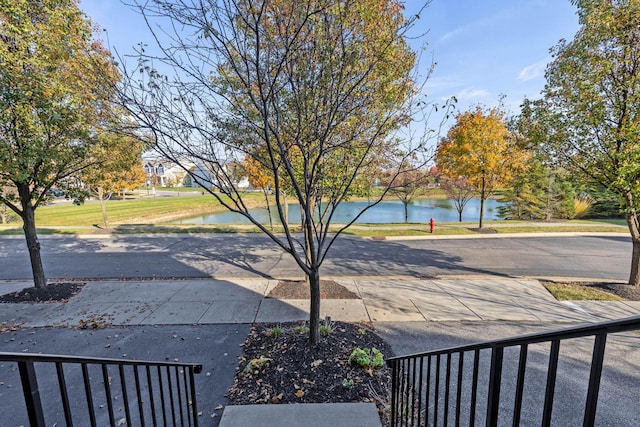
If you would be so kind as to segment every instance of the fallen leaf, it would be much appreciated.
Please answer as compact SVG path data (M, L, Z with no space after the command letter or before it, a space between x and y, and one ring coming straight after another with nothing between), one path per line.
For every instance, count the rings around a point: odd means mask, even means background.
M303 397L305 393L304 392L304 391L300 389L301 390L297 390L295 394L299 398Z

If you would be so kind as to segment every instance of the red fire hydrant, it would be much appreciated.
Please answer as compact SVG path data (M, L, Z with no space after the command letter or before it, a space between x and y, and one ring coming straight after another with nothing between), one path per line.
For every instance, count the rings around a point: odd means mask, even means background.
M431 218L429 222L430 228L430 233L434 233L435 227L435 222L434 218Z

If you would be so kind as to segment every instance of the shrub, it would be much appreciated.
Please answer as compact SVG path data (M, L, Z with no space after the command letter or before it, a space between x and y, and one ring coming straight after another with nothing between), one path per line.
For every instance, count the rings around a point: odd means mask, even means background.
M383 355L378 349L374 348L371 349L367 348L362 348L356 347L352 352L348 359L348 363L351 364L356 363L367 371L371 376L373 369L381 368L384 364L384 360Z
M270 337L276 338L282 335L283 331L282 327L278 326L272 328L267 331L267 335Z

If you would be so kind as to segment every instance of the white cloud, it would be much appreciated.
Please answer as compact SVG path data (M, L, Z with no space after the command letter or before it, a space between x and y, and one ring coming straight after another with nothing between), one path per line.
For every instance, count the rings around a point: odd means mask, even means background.
M438 43L447 41L448 40L458 37L459 35L464 33L468 31L471 27L472 26L463 26L448 32L443 35L438 39Z
M488 97L490 94L490 92L484 89L480 89L471 87L469 87L462 90L455 95L458 100L459 101L476 100Z
M541 60L529 65L525 67L520 71L517 79L521 81L527 81L535 79L544 75L544 73L546 66L550 60L549 56Z

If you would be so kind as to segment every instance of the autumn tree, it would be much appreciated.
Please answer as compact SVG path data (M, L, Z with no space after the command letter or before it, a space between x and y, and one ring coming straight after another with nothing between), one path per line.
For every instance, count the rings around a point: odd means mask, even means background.
M111 66L110 54L99 43L92 40L91 23L79 9L75 0L2 0L0 7L0 188L9 187L15 191L0 192L0 200L21 218L30 257L35 287L45 287L46 281L36 229L34 211L45 200L47 192L52 186L88 166L87 151L95 142L94 130L106 108L103 104L110 99L117 73Z
M455 208L458 213L459 222L462 222L463 211L467 204L474 196L476 192L474 186L469 184L466 177L451 178L447 177L443 177L441 180L440 186L445 192L450 200L452 200Z
M404 213L404 222L408 224L408 207L415 199L419 195L423 192L432 178L426 170L419 168L414 168L408 163L402 167L401 173L391 172L391 177L388 177L388 182L382 183L389 188L389 193L397 198L403 203Z
M260 189L263 193L268 214L270 230L271 228L273 231L273 222L269 198L269 194L272 184L272 179L267 169L263 168L259 162L253 156L246 156L243 165L244 170L251 186L255 188Z
M106 205L106 201L110 199L114 193L122 192L127 189L136 188L146 183L147 177L142 166L141 158L146 144L142 139L116 132L101 132L98 136L101 143L93 147L88 154L94 162L82 172L82 187L87 190L89 194L97 198L101 206L105 229L110 230Z
M407 43L405 35L412 22L403 17L401 2L394 0L271 0L173 1L151 0L139 8L149 22L156 16L162 17L163 28L177 29L167 36L150 23L149 27L160 45L141 49L138 68L124 71L131 77L123 88L125 103L137 120L155 136L158 150L178 163L186 159L207 164L208 174L193 174L193 179L213 194L223 206L245 216L293 258L304 274L310 290L310 342L317 342L319 334L320 300L320 269L334 240L365 211L335 232L329 233L329 226L337 206L351 194L351 187L360 173L382 156L397 165L423 147L414 147L393 137L397 129L409 123L420 88L412 72L416 56ZM271 174L273 181L276 212L284 228L284 234L275 234L252 216L228 171L228 163L242 161L250 156ZM300 206L301 234L295 233L285 220L283 187Z
M483 228L484 207L486 199L492 195L498 188L507 185L513 175L514 171L524 167L527 154L515 145L506 126L503 112L499 108L484 109L478 105L474 110L464 112L457 115L455 124L437 147L436 161L438 168L444 178L455 180L463 179L475 189L481 201L479 223L479 228Z
M629 284L640 286L640 85L640 3L636 0L572 0L577 7L580 27L572 41L561 40L552 50L553 60L546 69L547 84L543 93L551 121L549 128L553 131L548 146L551 157L573 169L578 171L617 194L624 209L633 247Z

